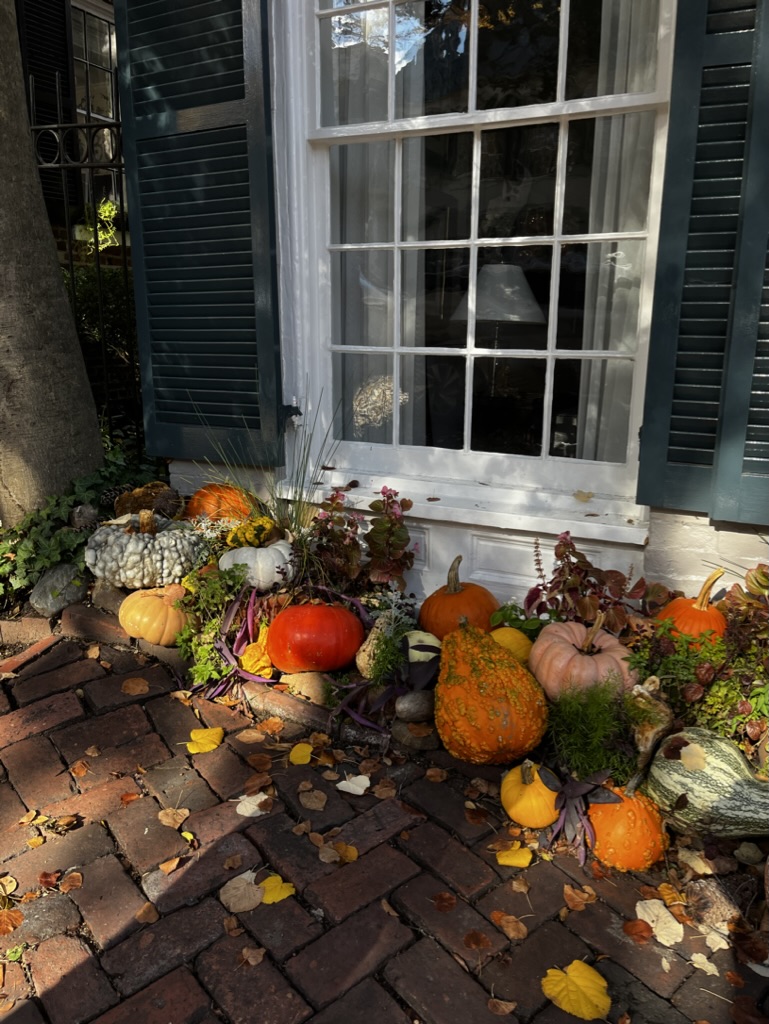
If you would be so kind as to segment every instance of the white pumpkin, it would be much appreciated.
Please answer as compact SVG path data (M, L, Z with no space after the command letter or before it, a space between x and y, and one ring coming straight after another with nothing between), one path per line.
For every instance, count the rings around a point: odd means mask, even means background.
M231 549L221 556L218 567L223 570L239 565L244 565L247 569L245 583L261 591L270 589L274 584L293 579L294 569L292 559L293 549L288 541L279 541L266 547L246 547Z

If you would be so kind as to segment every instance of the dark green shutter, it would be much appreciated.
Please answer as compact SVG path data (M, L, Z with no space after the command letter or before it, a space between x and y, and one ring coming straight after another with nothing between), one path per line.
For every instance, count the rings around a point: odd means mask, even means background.
M769 523L769 291L767 287L767 241L769 237L769 19L748 0L691 0L679 5L668 152L662 212L637 500L650 506L706 513L714 520L762 525Z
M150 454L197 460L225 460L231 464L272 465L281 457L272 157L269 130L269 99L265 4L260 0L239 0L120 0L116 5L122 121L128 184L131 248L135 281L147 447Z

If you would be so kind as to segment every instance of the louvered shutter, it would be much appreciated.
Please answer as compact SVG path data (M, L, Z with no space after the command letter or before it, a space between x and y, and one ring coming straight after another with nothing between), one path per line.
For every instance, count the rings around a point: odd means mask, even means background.
M234 0L120 0L116 5L121 99L147 447L154 455L237 464L272 465L280 458L279 370L268 81L264 3L254 0Z
M769 295L767 284L767 241L769 237L769 20L753 0L689 0L679 6L666 177L665 181L639 477L638 501L652 506L706 513L713 519L762 525L769 522Z

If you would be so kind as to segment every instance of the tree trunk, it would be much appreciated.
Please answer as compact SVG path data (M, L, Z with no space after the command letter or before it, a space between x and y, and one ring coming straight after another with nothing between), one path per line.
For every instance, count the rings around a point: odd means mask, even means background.
M43 199L29 127L23 82L14 2L0 2L0 65L4 78L0 94L0 522L4 527L18 522L27 512L40 507L48 496L62 493L72 479L88 474L101 464L103 455L98 419Z

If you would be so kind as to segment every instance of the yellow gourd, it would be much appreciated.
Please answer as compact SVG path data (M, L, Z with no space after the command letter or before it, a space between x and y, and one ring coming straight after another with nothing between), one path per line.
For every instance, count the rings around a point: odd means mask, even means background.
M532 641L522 631L513 627L503 626L492 631L490 635L497 642L510 651L523 663L527 662L532 646Z
M538 829L544 828L554 823L558 817L559 813L555 806L556 792L547 787L540 776L540 766L527 759L521 764L513 768L502 778L500 799L505 811L511 819L525 828Z

